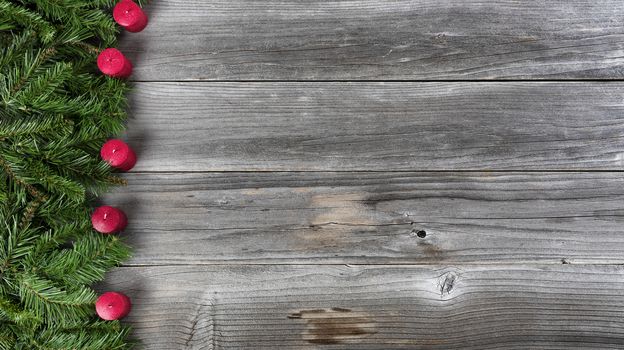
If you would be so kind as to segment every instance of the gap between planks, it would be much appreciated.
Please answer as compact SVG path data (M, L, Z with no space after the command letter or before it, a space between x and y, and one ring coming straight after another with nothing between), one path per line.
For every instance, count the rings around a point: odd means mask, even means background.
M375 80L370 80L336 79L332 80L322 79L310 79L306 80L296 79L291 80L283 79L272 80L268 79L229 80L194 79L188 80L159 80L139 79L135 80L129 79L129 83L195 83L199 82L214 83L364 83L456 83L506 83L510 82L545 83L556 83L577 82L581 83L594 82L624 82L624 79L616 78L609 78L599 79L590 78L586 79L473 79L469 80L453 79L443 80L445 79L407 79L403 80L397 79Z
M457 170L449 169L434 169L430 170L426 169L415 170L363 170L365 169L357 170L250 170L198 170L172 171L168 170L158 171L159 170L151 171L147 170L133 171L132 173L137 175L146 174L181 174L217 174L240 173L261 173L265 174L272 173L360 173L469 173L503 173L544 174L551 173L555 174L562 173L575 173L579 174L586 173L622 173L624 170L610 169L564 169L534 170L522 170L504 169L500 170L492 169L461 169Z
M440 265L439 261L430 264L422 263L399 263L395 262L391 263L351 263L347 264L315 262L305 263L280 263L272 262L262 263L245 261L235 262L218 262L212 263L208 262L188 263L174 263L152 264L141 263L137 264L123 264L117 267L132 268L176 267L209 266L213 267L242 266L299 266L304 267L309 266L340 267L361 267L365 266L402 267L427 268L439 266L450 267L455 266L484 267L499 266L503 265L507 266L528 266L532 267L547 266L569 265L580 266L620 266L624 267L624 263L618 262L579 262L569 261L563 258L560 263L550 262L521 261L517 262L494 262L486 263L482 262L452 263Z

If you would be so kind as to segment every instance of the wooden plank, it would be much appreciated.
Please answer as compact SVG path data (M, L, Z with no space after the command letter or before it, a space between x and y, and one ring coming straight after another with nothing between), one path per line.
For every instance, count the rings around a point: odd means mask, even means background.
M623 170L624 140L624 83L285 83L197 83L141 83L136 86L131 101L134 118L129 128L131 143L140 149L136 171L248 171L425 170L491 169L506 170L599 169Z
M385 266L247 265L243 266L170 266L121 268L110 274L102 290L124 290L133 300L133 309L126 321L133 326L135 335L147 349L465 349L622 349L624 345L624 276L621 266L586 266L564 265L536 266L465 266L459 267Z
M102 198L104 203L119 206L127 212L130 222L125 236L136 250L130 264L299 263L400 263L437 264L511 262L568 263L624 263L624 178L621 173L589 173L401 172L305 173L159 173L127 174L130 186ZM425 231L426 237L418 237L421 230Z
M555 1L469 0L399 0L395 1L361 0L348 1L342 0L174 0L152 2L147 8L150 21L146 31L124 35L120 48L133 60L135 68L133 79L145 81L180 80L347 80L528 79L624 79L622 51L624 47L624 3L619 0L559 0Z

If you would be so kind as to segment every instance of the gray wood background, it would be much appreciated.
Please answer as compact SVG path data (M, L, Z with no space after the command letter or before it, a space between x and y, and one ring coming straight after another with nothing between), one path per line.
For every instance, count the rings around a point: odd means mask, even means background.
M139 34L124 34L120 47L135 63L127 139L140 155L136 168L125 176L129 185L103 197L102 202L124 208L131 222L122 237L136 249L130 262L110 273L99 289L125 291L135 304L127 320L145 349L624 349L624 2L617 0L480 1L424 0L157 0L146 7L151 24Z

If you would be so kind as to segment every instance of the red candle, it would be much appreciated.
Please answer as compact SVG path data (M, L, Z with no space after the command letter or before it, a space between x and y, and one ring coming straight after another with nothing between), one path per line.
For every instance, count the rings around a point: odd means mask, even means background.
M116 292L106 292L98 298L95 305L98 316L105 320L117 320L123 318L128 315L131 309L131 303L129 298L122 293Z
M93 228L97 231L104 234L110 234L119 232L125 229L127 225L127 218L124 212L117 208L109 206L100 206L91 214L91 220Z
M120 26L124 27L127 31L132 32L139 32L145 28L147 24L147 17L141 8L135 3L131 0L122 0L114 7L113 11L113 15L114 19Z
M130 76L132 72L132 65L130 61L118 50L114 48L107 48L100 53L97 59L97 64L101 72L109 76L119 78L126 78Z
M113 167L123 171L127 171L134 167L137 159L134 151L124 142L118 139L112 139L103 144L100 151L101 158Z

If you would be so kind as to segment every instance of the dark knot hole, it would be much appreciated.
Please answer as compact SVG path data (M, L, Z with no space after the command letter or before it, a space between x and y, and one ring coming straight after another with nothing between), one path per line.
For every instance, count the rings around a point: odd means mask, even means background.
M424 230L415 230L414 232L417 237L421 238L425 238L427 235L426 231Z

